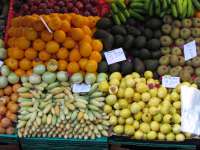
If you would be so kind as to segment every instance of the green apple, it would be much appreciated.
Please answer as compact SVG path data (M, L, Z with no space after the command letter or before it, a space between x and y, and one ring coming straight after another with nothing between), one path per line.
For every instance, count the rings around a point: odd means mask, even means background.
M143 101L139 101L138 103L140 106L142 110L145 106L145 103Z
M135 130L133 125L128 125L126 124L124 128L124 133L129 136L135 135L134 134Z
M154 121L161 122L163 118L163 115L161 113L157 113L159 114L156 114L153 118Z
M179 101L175 101L173 104L174 108L177 109L181 109L181 102Z
M158 91L158 89L156 88L152 88L154 89L150 89L149 92L152 98L153 97L157 97Z
M137 102L133 102L135 103L132 103L130 108L132 113L134 114L138 113L141 109L141 107Z
M113 105L116 103L117 99L116 95L108 95L106 98L106 102L107 104L112 106Z
M165 140L165 134L164 134L160 132L159 131L157 138L158 136L158 140Z
M122 76L120 72L113 72L110 76L109 78L110 80L115 79L121 80L122 78Z
M136 72L134 72L131 74L134 79L136 78L140 78L140 74Z
M135 122L134 121L133 117L128 117L130 118L127 118L125 122L127 122L125 123L131 125Z
M150 71L145 71L144 76L147 80L148 79L153 78L153 73Z
M177 124L181 122L181 116L179 114L175 113L175 115L174 113L172 117L173 121L173 122Z
M121 125L125 124L125 119L122 117L118 117L118 123Z
M164 114L163 121L165 123L171 123L172 119L172 116L170 114L166 114L165 116Z
M117 123L117 117L115 116L111 116L109 121L110 125L116 125Z
M185 136L181 133L180 133L176 135L176 141L181 142L179 141L184 141L185 140Z
M135 120L139 120L137 121L141 120L142 116L142 112L139 112L135 114L134 115Z
M159 131L160 127L160 124L158 122L154 121L153 120L150 124L150 127L152 131Z
M133 100L136 102L140 101L141 97L141 94L136 92L134 94Z
M140 126L139 121L135 120L134 119L133 125L135 129L138 129Z
M160 87L158 90L158 97L161 98L165 98L165 97L167 94L167 89L164 87Z
M171 132L166 135L166 140L169 141L174 141L175 140L175 136L174 133Z
M133 88L126 88L124 92L124 97L127 99L129 99L134 97L134 92Z
M157 137L157 133L155 131L151 131L147 133L147 139L150 140L155 140Z
M145 92L149 89L147 85L144 83L140 83L142 82L136 84L136 91L140 93L144 93Z
M135 132L134 137L136 140L140 140L144 138L144 135L142 131L138 130L136 131Z
M141 97L142 101L147 102L149 101L151 97L150 93L146 92L145 92L143 93L142 93Z
M147 133L150 131L150 127L148 123L144 123L144 122L140 124L140 128L139 128L142 132Z
M149 113L152 115L156 115L159 111L159 108L154 106L151 106L149 109Z
M116 102L113 107L115 108L113 109L119 110L121 108L118 102Z
M114 133L118 134L116 135L121 135L124 131L124 126L120 125L118 125L113 128Z
M152 118L151 114L149 113L143 113L142 116L142 120L145 122L150 122Z
M130 109L126 108L124 109L122 109L120 113L120 116L124 118L125 119L130 117L131 113Z
M178 124L174 124L172 128L173 133L177 134L180 133L180 128L182 127Z
M149 101L149 103L148 101L149 106L158 106L160 104L161 100L161 99L156 97L152 97Z
M166 123L162 124L161 124L160 128L160 132L163 132L161 133L166 134L170 132L171 130L171 125Z
M173 92L170 94L171 100L176 101L180 100L180 97L178 93L177 92Z

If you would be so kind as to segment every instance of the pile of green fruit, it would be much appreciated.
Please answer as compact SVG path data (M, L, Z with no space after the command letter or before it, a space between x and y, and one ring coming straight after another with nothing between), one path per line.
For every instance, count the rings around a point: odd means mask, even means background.
M117 71L122 72L123 75L128 74L134 71L142 73L146 70L150 70L154 72L156 71L158 64L158 60L161 56L160 45L160 37L162 34L161 30L160 30L163 23L161 19L155 18L147 18L145 22L141 21L137 21L130 17L124 25L114 25L114 24L111 18L103 17L97 23L97 29L94 34L95 38L102 40L104 47L104 51L108 51L117 48L123 48L128 59L127 61L120 63L116 63L108 66L105 60L100 63L98 71L101 72L108 72L112 73Z
M7 52L5 48L5 44L3 40L1 38L0 41L0 60L4 60L7 56Z
M110 115L110 123L113 127L113 133L116 135L121 136L123 135L128 136L134 139L142 140L152 140L183 141L191 136L188 134L182 133L180 129L181 119L181 111L180 90L182 85L191 86L197 88L195 84L191 85L191 84L187 82L180 84L173 90L168 90L160 84L158 80L153 79L153 73L147 70L144 74L144 78L135 72L124 77L118 72L112 73L109 78L109 81L104 81L99 84L99 90L110 94L105 98L106 104L103 111Z
M22 87L18 89L19 96L18 101L20 106L17 125L19 137L62 137L67 138L94 139L97 137L108 136L109 121L108 120L109 118L107 114L103 112L104 102L105 100L104 93L98 90L98 85L97 81L106 80L107 76L99 74L98 78L95 74L91 73L86 74L85 77L80 73L76 73L71 76L68 81L68 75L65 71L54 72L50 71L43 65L37 65L33 70L33 74L28 77L22 77ZM69 85L78 84L84 82L91 85L89 92L85 93L73 93L72 89Z
M160 41L162 46L161 51L163 56L159 59L159 63L160 65L157 70L157 72L160 76L168 74L169 75L175 76L179 76L180 77L182 81L193 82L194 82L199 85L200 81L200 48L198 45L200 41L200 19L198 18L186 19L178 20L174 20L169 16L165 16L163 20L164 21L164 25L162 27L162 32L163 36L161 36ZM183 45L194 40L196 41L197 48L197 52L198 56L191 59L187 61L185 61L183 50Z

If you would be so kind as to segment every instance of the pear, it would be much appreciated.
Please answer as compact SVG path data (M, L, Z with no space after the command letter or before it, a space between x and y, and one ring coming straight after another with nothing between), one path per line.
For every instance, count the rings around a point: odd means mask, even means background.
M159 132L157 136L158 138L158 140L165 140L165 134Z
M124 128L124 133L129 136L135 135L134 134L135 130L133 126L134 125L128 125L126 124Z
M182 134L180 133L176 135L176 141L181 142L179 141L184 141L185 140L185 136Z
M160 125L157 121L153 121L150 123L150 127L152 131L159 131L160 127Z
M130 108L132 113L134 114L138 113L141 109L141 107L138 103L134 102L135 103L132 103Z
M166 137L167 141L174 141L175 140L175 136L174 133L171 132L167 134Z
M137 130L134 135L134 137L136 140L140 140L143 139L144 135L142 131L138 130Z
M153 118L154 121L161 122L163 117L164 116L160 113L156 114Z
M142 116L142 120L145 122L150 122L152 117L150 113L143 113Z
M172 128L173 133L177 134L180 133L181 129L180 131L181 127L179 124L174 124Z
M163 121L165 123L171 123L172 119L172 116L170 114L166 114L165 116L164 114Z
M157 133L155 131L151 131L147 133L147 139L150 140L155 140L157 137Z
M122 125L118 125L113 128L114 133L118 134L116 135L121 135L124 131L124 127Z
M142 112L139 112L135 114L134 115L135 120L139 120L137 121L141 120L142 116Z
M171 130L171 125L166 123L165 123L161 125L160 128L160 132L163 132L161 133L166 134L170 132Z
M148 133L150 131L150 127L148 123L144 123L144 122L140 124L140 130L145 133Z

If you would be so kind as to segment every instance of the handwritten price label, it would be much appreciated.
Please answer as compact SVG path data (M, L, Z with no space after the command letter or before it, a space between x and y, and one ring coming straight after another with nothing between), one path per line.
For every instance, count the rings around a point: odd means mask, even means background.
M73 84L73 88L72 89L74 93L82 93L89 92L91 87L92 86L87 84L81 83L83 84Z
M126 57L122 48L117 48L119 49L115 49L104 53L106 59L108 64L109 65L122 61L126 60Z
M167 88L175 88L179 83L180 85L180 77L173 77L167 76L163 76L162 79L162 85Z
M186 61L191 59L197 56L196 42L195 41L191 41L193 42L190 42L184 45L184 56Z

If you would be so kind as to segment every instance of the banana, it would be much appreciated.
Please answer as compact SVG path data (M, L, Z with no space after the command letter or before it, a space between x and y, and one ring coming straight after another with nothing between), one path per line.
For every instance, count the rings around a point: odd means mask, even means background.
M154 7L154 3L155 2L151 1L148 12L150 16L153 16L154 14L154 8L153 5Z
M142 8L143 10L144 6L144 3L142 2L132 2L130 5L131 8L133 9L138 8Z
M193 7L192 8L193 5L191 0L186 0L188 1L187 4L188 2L187 8L187 12L186 16L189 17L192 15L192 14L193 9L192 11Z
M173 17L177 18L178 16L178 14L177 9L175 4L173 4L175 3L171 4L172 13Z
M156 8L155 12L157 16L158 15L159 17L161 9L161 5L159 0L155 0L155 10Z
M187 0L183 0L183 13L181 17L184 18L186 17L187 13L188 9L187 11L187 7L188 3L187 4L188 1Z
M143 21L144 19L144 17L138 13L132 10L129 10L130 16L139 20Z
M160 2L162 5L162 9L166 10L168 7L168 5L167 0L163 0Z
M200 2L197 0L192 0L193 5L199 10L200 10Z
M178 0L176 1L176 5L178 12L179 16L182 16L183 14L183 7L182 0Z
M150 3L151 5L151 0L146 0L144 4L144 7L147 12L149 9Z

